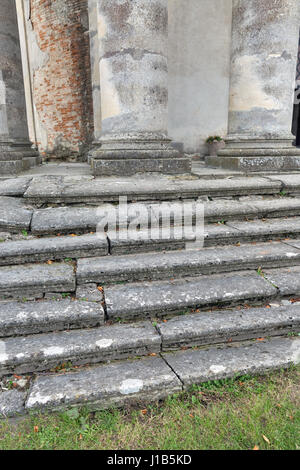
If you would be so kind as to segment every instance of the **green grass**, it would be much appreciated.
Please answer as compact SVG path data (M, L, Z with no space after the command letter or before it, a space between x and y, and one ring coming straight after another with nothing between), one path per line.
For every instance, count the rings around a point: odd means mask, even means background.
M79 412L75 409L62 414L31 416L14 423L0 422L0 449L110 449L114 450L129 449L181 450L204 449L252 449L257 446L261 449L291 450L300 448L300 406L299 386L300 368L295 368L288 371L281 371L265 377L245 377L238 379L205 384L193 388L187 393L169 398L163 403L139 407L135 409L104 411L91 414L84 410Z

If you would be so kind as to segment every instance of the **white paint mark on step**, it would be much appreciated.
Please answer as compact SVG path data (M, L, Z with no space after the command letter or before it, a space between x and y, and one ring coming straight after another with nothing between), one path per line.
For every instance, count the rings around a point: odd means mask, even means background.
M8 360L8 356L6 352L6 343L4 341L0 341L0 362L2 363L7 361Z
M121 394L126 395L127 395L139 392L143 387L143 381L138 379L128 379L123 381L120 387L120 390Z
M51 346L53 347L46 348L43 352L45 356L53 356L62 355L60 354L64 353L64 348L60 347Z
M103 348L107 348L111 346L114 341L113 339L104 339L100 340L96 342L96 346L102 349Z
M217 374L225 371L227 369L223 366L219 365L212 365L209 370L214 373Z

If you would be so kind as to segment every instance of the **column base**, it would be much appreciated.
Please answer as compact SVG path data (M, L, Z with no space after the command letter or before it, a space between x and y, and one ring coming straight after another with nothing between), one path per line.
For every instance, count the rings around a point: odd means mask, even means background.
M170 139L165 140L141 141L142 140L113 141L115 140L104 141L95 144L89 154L89 159L92 169L93 175L98 176L132 176L139 173L160 173L173 175L191 173L191 159L187 157L183 157L177 149L172 147Z
M226 148L219 151L218 156L208 156L205 160L208 166L226 169L246 172L277 171L285 171L300 170L300 149L292 146L293 138L287 138L265 139L243 138L238 139L228 138L226 141Z
M0 175L16 175L23 171L27 170L41 163L41 158L36 150L32 148L30 143L26 144L21 143L19 144L0 142Z

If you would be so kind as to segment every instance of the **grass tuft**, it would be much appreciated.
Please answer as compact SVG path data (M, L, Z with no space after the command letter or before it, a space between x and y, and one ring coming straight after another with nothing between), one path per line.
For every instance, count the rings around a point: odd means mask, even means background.
M170 397L163 402L131 408L123 411L113 410L89 413L87 409L78 410L74 409L59 414L30 416L15 423L0 421L0 449L47 449L51 450L62 449L95 449L130 450L139 449L164 450L223 449L250 450L255 448L273 450L295 450L300 448L300 404L299 387L300 367L295 367L286 371L281 371L262 377L247 376L220 381L216 381L194 386L187 392Z

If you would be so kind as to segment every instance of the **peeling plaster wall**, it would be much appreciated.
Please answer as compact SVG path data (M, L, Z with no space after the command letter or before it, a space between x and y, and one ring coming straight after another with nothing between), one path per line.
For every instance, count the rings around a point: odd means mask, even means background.
M24 6L33 93L35 123L38 147L42 154L52 154L57 156L84 155L93 136L93 116L90 56L89 47L88 0L24 0Z
M210 135L227 135L228 115L231 41L232 7L232 0L169 0L169 135L176 141L183 142L185 150L192 153L202 153L206 151L205 139Z

